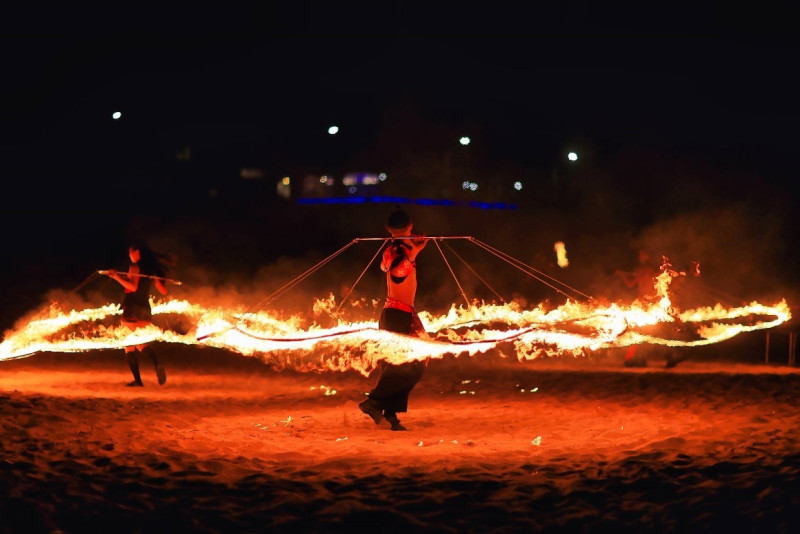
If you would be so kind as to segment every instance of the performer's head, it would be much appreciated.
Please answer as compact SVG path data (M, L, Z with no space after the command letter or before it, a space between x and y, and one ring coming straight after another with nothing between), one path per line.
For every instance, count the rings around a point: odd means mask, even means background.
M386 229L394 236L409 235L412 229L412 222L408 214L403 209L398 206L389 214L386 225Z
M142 239L134 239L129 246L129 257L132 263L138 263L142 273L163 276L169 275L170 267L174 262L174 258L169 255L157 252L150 248L146 241Z
M143 252L147 255L147 245L143 242L139 240L134 240L129 246L128 250L131 263L137 263L141 260Z

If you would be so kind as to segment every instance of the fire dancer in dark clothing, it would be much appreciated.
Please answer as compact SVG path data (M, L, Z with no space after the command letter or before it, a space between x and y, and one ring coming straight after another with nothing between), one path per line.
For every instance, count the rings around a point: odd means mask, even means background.
M152 284L163 295L167 294L165 280L169 273L170 258L166 255L153 251L145 243L139 242L130 245L129 250L130 265L127 274L121 274L114 270L104 271L107 275L123 286L125 292L122 304L122 322L132 330L152 324L152 314L149 299ZM138 387L144 386L139 371L138 354L147 352L155 367L159 384L163 385L166 381L166 374L164 368L160 365L156 354L153 349L146 344L124 347L128 358L128 363L134 378L127 386Z
M655 286L655 280L659 273L659 269L651 263L649 254L642 248L638 255L639 264L633 271L624 271L618 270L614 273L620 277L628 288L637 288L637 297L641 304L648 304L657 298Z
M398 208L389 215L386 226L393 239L382 253L381 269L386 273L387 287L387 298L378 324L381 329L409 335L419 335L424 333L424 328L414 308L414 300L417 287L416 268L416 257L427 243L426 239L411 239L413 225L410 218L406 212ZM380 376L376 385L368 394L368 398L359 404L361 411L370 416L377 425L385 418L390 424L393 431L408 430L398 421L397 412L407 412L408 396L421 378L427 363L426 361L415 361L397 364L380 361L379 366Z
M642 248L638 255L639 265L632 271L623 271L617 270L615 274L621 277L627 288L637 288L637 299L642 305L646 305L657 299L657 293L655 287L655 280L659 273L659 269L651 263L649 254ZM625 367L643 367L647 366L647 357L641 352L647 352L641 350L638 345L631 345L626 352L623 361ZM639 353L637 357L637 350Z
M641 305L647 305L652 303L660 298L655 287L656 279L662 269L667 270L672 273L672 285L670 289L674 299L675 280L681 280L686 274L668 269L669 265L663 257L664 263L660 269L649 262L649 256L645 250L639 250L639 264L636 269L630 272L616 271L617 275L621 277L626 285L630 288L637 287L637 299ZM622 363L627 367L647 367L647 355L664 352L666 361L665 368L671 368L687 358L685 354L679 356L677 348L667 347L650 347L644 348L638 345L631 345L626 352ZM682 331L684 326L676 310L672 307L668 312L673 318L674 322L668 335L686 335ZM695 263L694 268L695 273L699 275L699 266Z

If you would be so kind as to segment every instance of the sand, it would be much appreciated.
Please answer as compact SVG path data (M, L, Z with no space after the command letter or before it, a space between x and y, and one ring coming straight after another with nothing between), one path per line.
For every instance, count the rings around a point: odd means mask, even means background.
M795 366L687 360L671 370L652 360L643 368L624 368L618 359L517 361L462 358L432 360L401 419L409 431L391 432L387 423L376 425L356 407L376 378L358 374L277 372L255 359L206 348L158 346L169 380L160 387L148 361L141 362L145 388L127 388L130 375L121 351L71 354L40 354L21 360L0 362L0 530L7 532L569 532L796 532L800 526L800 374Z

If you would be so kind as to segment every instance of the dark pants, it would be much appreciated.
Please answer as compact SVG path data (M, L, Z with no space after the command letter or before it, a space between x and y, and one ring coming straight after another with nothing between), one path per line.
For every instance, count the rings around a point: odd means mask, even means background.
M368 396L378 408L388 414L407 411L408 396L424 374L425 361L415 361L397 365L381 361L378 367L380 375L376 386L369 392ZM379 324L381 329L409 335L411 330L412 318L412 313L391 308L383 308Z

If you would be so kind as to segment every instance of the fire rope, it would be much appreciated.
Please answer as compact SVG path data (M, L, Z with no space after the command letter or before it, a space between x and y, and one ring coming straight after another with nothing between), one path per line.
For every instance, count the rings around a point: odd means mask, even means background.
M277 290L260 301L254 308L243 315L236 324L221 331L213 332L198 337L197 340L200 341L209 337L234 329L238 329L238 325L242 324L246 319L246 317L253 315L266 305L272 302L284 294L342 253L356 243L356 239L349 243L316 264Z
M470 236L403 236L394 238L357 238L324 259L265 298L252 310L244 314L237 323L220 331L210 333L197 337L198 341L227 331L234 330L249 337L263 341L284 342L294 342L329 338L374 329L370 327L303 338L279 338L259 336L241 329L241 325L246 321L246 317L254 314L265 305L281 296L356 243L363 241L381 241L380 246L352 285L334 313L337 317L340 309L388 242L392 239L403 240L433 240L468 307L470 302L451 265L439 244L440 241L453 240L465 240L473 243L568 298L572 297L552 284L542 279L543 276L591 300L591 297L528 265L513 257ZM482 282L503 302L505 301L473 268L446 243L445 244L449 250ZM522 336L536 328L529 328L506 337L491 341L495 343L511 340ZM476 343L486 343L486 340L476 341L449 342L460 345L468 345Z

